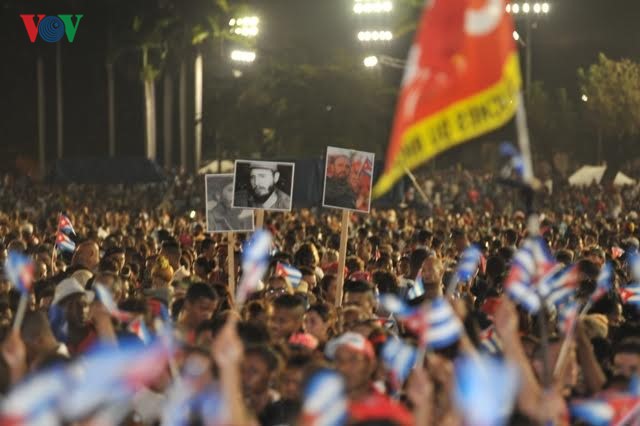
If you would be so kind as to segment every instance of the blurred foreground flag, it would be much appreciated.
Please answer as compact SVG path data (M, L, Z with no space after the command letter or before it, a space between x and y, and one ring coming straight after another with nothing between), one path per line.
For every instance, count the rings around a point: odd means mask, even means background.
M414 169L443 151L504 125L515 113L521 84L518 57L513 38L513 24L510 17L505 11L505 0L432 0L426 3L413 46L410 50L399 96L391 139L387 152L385 170L373 191L374 198L383 195L406 173L406 169Z

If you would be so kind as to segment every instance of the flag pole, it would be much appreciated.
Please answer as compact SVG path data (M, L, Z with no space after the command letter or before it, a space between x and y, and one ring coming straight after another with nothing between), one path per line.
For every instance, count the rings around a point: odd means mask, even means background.
M419 185L415 176L410 170L408 167L405 167L405 172L409 177L412 182L413 185L422 197L425 202L428 202L428 198L426 194Z
M232 303L235 305L236 277L235 276L235 245L236 237L234 232L229 232L227 240L227 246L228 278L228 284L229 292L232 299Z
M257 209L256 212L255 217L256 215L256 230L262 229L264 224L264 216L265 212L264 209Z
M20 297L13 325L13 330L19 332L23 321L27 306L29 296L28 293L22 293Z
M347 209L342 211L341 233L338 266L337 286L336 295L335 306L339 308L342 304L343 287L345 276L345 269L347 246L349 222L349 217L350 213Z

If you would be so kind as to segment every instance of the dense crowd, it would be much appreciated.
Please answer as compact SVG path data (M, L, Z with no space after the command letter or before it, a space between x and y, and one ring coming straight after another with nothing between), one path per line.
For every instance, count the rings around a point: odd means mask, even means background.
M343 291L337 282L341 216L334 210L306 209L266 214L264 226L274 238L267 271L247 301L240 306L230 288L230 271L238 283L247 271L242 271L243 244L250 235L237 234L233 266L229 260L228 234L207 234L204 222L204 191L202 179L179 177L168 183L132 186L48 186L6 176L0 188L0 263L13 252L27 254L33 261L34 282L25 316L18 330L11 329L21 297L6 273L0 274L0 328L3 341L0 362L0 389L3 424L38 424L15 418L17 392L47 373L91 358L97 350L125 351L129 341L139 339L151 348L156 343L140 332L140 325L158 337L169 328L173 337L167 361L156 372L136 365L135 390L127 401L88 404L74 411L53 403L47 405L49 418L71 423L105 424L230 424L235 425L336 424L321 419L330 409L313 412L309 387L320 372L337 372L345 392L348 425L415 425L499 424L471 418L456 391L466 379L458 361L487 352L516 369L518 378L512 406L501 407L503 424L586 424L586 417L570 413L572 403L595 399L609 403L620 395L629 395L624 408L614 406L614 417L640 402L634 391L634 376L640 372L640 322L629 284L638 279L632 258L640 245L638 225L638 188L542 186L535 197L541 240L559 265L575 265L575 301L580 307L593 300L569 332L563 326L562 311L551 306L534 315L504 289L517 254L530 235L524 205L518 190L489 175L453 170L419 178L426 200L410 186L401 207L351 215ZM462 326L456 339L434 349L413 326L381 301L385 295L395 295L412 309L445 299ZM395 337L422 350L405 378L387 364L385 349ZM481 260L468 279L457 281L454 295L445 295L463 253L473 244L481 250ZM72 222L75 249L67 251L55 248L61 213ZM606 264L613 269L612 288L596 300L591 297ZM117 305L116 312L95 294L99 284L108 290ZM198 402L196 396L218 394L224 403ZM301 273L299 280L283 272L279 265L292 265ZM70 389L59 399L87 397ZM325 399L337 397L327 384ZM498 389L486 388L487 399ZM29 407L20 409L37 417ZM492 386L502 386L497 376Z

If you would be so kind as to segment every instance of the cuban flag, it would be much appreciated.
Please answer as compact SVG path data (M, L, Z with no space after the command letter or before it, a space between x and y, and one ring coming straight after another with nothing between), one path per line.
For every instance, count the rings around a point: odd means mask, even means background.
M56 304L57 305L51 305L48 312L48 316L49 322L51 326L52 331L57 340L63 343L67 343L69 336L69 325L63 310L60 306Z
M538 287L540 295L545 298L548 304L558 306L568 301L575 293L578 284L579 272L576 264L565 268L558 264L554 269L541 278Z
M272 237L268 231L264 230L259 230L253 234L250 240L246 242L243 248L242 259L242 276L238 287L236 303L243 304L251 293L257 291L260 281L267 270L271 251Z
M101 302L110 314L113 317L119 320L119 321L126 322L130 321L134 318L133 314L119 309L109 290L100 283L94 283L93 289L94 288L97 300Z
M509 162L507 166L503 171L503 176L508 178L513 170L519 178L522 178L524 170L524 163L522 157L512 144L505 142L500 145L499 149L501 156L509 158Z
M606 262L602 267L597 278L597 284L596 288L594 292L591 296L591 301L595 302L601 298L610 291L612 287L613 275L613 269L610 263Z
M460 257L455 274L456 274L457 282L468 282L475 274L478 269L482 254L477 245L471 245L465 249Z
M463 333L463 326L460 320L455 313L449 302L442 298L438 298L431 302L428 311L428 317L429 321L426 339L427 347L435 350L442 349L458 341Z
M405 381L408 377L417 359L417 351L415 347L405 343L400 338L389 338L382 347L381 357L384 363L391 375L393 385L396 390L401 389Z
M302 424L306 426L342 426L347 424L348 417L346 393L344 382L341 376L332 370L322 369L312 376L305 388L304 393L302 413Z
M491 326L481 332L480 337L480 349L482 352L494 355L501 353L502 349L502 343L494 327L495 326Z
M570 301L558 307L558 323L559 329L565 336L570 334L574 328L579 314L579 306L578 302L574 300L570 300Z
M570 411L572 418L583 421L592 426L607 426L611 424L615 414L615 411L611 405L606 401L594 400L589 400L587 401L583 401L575 402L570 405Z
M9 251L5 263L5 272L11 284L24 295L28 294L32 290L33 284L34 266L32 260L27 256L15 251Z
M421 346L426 346L429 327L429 312L425 303L421 306L413 307L409 306L402 300L396 296L391 294L384 294L379 297L380 303L386 311L394 315L413 333L419 338Z
M627 259L631 276L634 282L640 282L640 255L636 252L632 252L628 254Z
M60 214L58 222L58 231L61 231L67 234L71 234L75 236L76 234L71 222L67 216L63 214Z
M619 290L619 294L624 305L625 304L630 304L640 308L640 284L634 284L622 288Z
M143 319L137 318L130 322L127 328L128 331L134 334L147 346L151 342L151 335L146 326Z
M284 277L287 278L294 288L298 288L299 285L302 278L302 273L296 268L290 265L278 262L276 266L276 276Z
M415 281L413 283L409 283L409 286L406 297L409 301L417 298L425 294L425 290L424 283L422 277L422 269L420 269L417 274Z
M623 256L625 252L625 250L617 246L613 246L611 249L611 255L613 259L617 259Z
M533 284L531 274L515 259L504 282L504 286L509 297L517 303L524 307L529 313L535 313L539 310L541 305L539 296ZM522 253L520 257L525 256Z
M488 425L495 426L505 424L513 409L520 384L519 379L519 371L517 367L498 358L486 355L461 357L455 361L455 381L454 400L456 405L465 418L465 424L472 425Z
M70 239L67 235L60 231L56 232L56 240L55 244L57 248L64 252L75 252L76 245L74 241Z

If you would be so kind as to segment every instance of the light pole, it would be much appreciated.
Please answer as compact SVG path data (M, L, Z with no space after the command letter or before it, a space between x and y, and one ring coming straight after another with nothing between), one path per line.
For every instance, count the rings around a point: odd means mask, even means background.
M525 25L525 35L523 40L518 33L514 31L514 39L524 45L525 49L525 91L528 96L531 85L532 77L532 30L536 28L538 23L539 19L549 14L551 8L549 3L545 2L541 3L537 2L534 3L525 2L521 3L510 3L506 5L506 12L512 15L515 20L522 20Z

